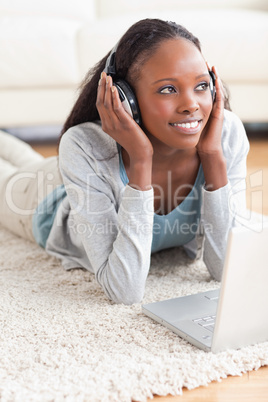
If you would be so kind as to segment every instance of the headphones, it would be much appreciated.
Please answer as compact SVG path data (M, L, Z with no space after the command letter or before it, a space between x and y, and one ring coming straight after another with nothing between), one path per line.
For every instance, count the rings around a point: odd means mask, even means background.
M108 56L104 70L105 73L113 78L113 84L118 89L119 97L126 112L134 119L137 124L141 126L141 116L140 111L136 97L133 90L130 86L125 80L121 79L116 79L116 70L115 59L116 53L118 46L119 41L112 50L109 56Z
M212 102L214 102L216 97L216 90L215 83L216 79L215 75L213 71L209 70L210 80L209 86L212 98Z
M114 86L118 89L119 97L126 112L134 119L137 124L141 126L141 115L137 99L132 88L130 86L125 80L116 78L116 65L115 61L116 53L118 47L119 41L111 51L106 61L104 72L112 77ZM216 78L214 73L209 69L210 80L209 87L211 93L212 101L214 102L216 95L215 80Z

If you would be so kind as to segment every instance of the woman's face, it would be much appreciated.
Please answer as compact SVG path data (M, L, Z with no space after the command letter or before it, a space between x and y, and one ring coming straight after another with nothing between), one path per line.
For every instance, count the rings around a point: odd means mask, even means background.
M143 125L147 134L154 145L163 146L178 149L187 149L195 147L199 140L201 133L207 122L212 109L212 99L209 87L210 78L206 64L199 50L190 42L184 39L171 39L163 42L155 53L140 69L139 79L133 84L140 107Z

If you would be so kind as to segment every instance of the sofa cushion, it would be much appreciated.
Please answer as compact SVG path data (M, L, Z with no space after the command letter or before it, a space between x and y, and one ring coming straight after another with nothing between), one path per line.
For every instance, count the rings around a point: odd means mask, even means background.
M260 10L268 10L268 4L267 0L194 0L169 0L165 1L161 0L137 0L133 1L129 0L96 0L97 12L99 17L115 17L119 15L130 15L139 12L152 12L152 10L160 10L165 12L167 9L179 12L185 9L199 10L208 9L229 8L233 9L238 8L242 8Z
M26 17L15 16L0 18L0 88L24 88L51 86L63 86L77 83L80 78L79 64L77 56L77 48L76 39L77 33L81 26L81 22L56 18L36 17Z
M178 12L171 11L134 14L125 17L121 16L110 18L105 18L89 25L85 26L79 34L79 51L81 59L81 67L82 75L94 64L100 60L117 42L130 25L142 18L149 17L175 21L184 26L200 39L204 56L211 65L216 65L222 78L227 82L241 83L245 82L256 83L268 82L268 54L266 50L268 41L268 13L241 9L224 9L220 10L210 9L208 10L182 10Z
M98 0L47 0L43 1L39 0L25 0L21 1L17 0L0 0L0 17L9 16L25 16L48 17L52 17L76 20L85 21L96 19L96 4Z

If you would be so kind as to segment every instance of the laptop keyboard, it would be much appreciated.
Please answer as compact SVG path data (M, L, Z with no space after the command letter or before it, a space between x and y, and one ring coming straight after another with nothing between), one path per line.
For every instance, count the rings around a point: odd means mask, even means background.
M207 316L200 318L193 319L193 322L212 332L214 331L215 320L216 316L214 315L210 316Z

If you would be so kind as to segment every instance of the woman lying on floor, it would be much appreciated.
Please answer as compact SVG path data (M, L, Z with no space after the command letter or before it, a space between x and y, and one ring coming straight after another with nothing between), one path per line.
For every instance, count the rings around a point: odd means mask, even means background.
M66 269L81 267L93 272L109 299L117 303L130 304L140 302L143 297L152 253L166 248L182 246L191 258L197 258L201 253L210 275L217 280L221 278L228 231L236 222L236 212L245 208L245 193L246 159L249 147L243 126L238 117L228 110L228 101L215 66L210 70L201 53L199 40L179 24L155 19L146 19L138 22L129 29L112 51L101 60L87 75L79 97L65 123L59 145L59 156L45 159L24 143L4 133L0 134L1 204L1 223L19 235L36 242L50 254L59 258Z

